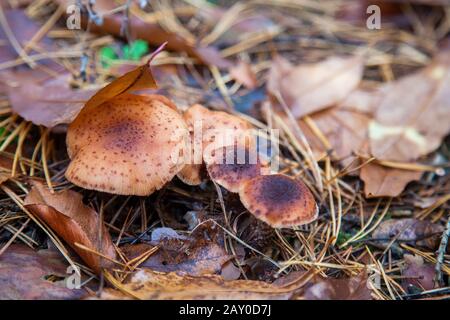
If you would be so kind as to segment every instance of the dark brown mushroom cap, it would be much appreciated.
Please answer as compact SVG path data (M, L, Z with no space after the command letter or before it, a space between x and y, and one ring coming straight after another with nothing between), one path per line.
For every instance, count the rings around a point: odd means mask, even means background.
M253 178L263 174L269 174L270 172L268 165L262 162L256 150L245 147L235 145L220 148L213 151L211 157L205 158L208 172L212 180L213 180L226 189L231 192L238 193L241 184Z
M265 222L275 228L283 228L303 225L314 221L318 216L318 208L311 192L303 182L281 174L259 176L247 181L241 185L239 192L241 201L248 210L259 219Z
M181 115L169 104L164 103L166 98L128 94L122 94L87 112L82 111L69 127L67 134L67 143L68 153L72 160L66 172L67 179L75 184L84 188L117 194L130 195L148 195L160 188L174 177L184 165L182 158L186 146L188 131Z

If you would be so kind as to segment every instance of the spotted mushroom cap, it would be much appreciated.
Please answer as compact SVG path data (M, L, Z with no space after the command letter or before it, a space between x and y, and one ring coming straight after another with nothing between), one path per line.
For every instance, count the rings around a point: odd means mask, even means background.
M314 198L311 192L306 185L302 182L282 174L274 174L272 175L265 175L256 177L241 184L239 195L242 203L254 216L275 228L285 228L307 224L318 218L318 208Z
M160 188L174 177L183 166L182 154L186 147L188 131L181 115L169 104L165 102L166 98L159 96L145 96L129 94L123 94L95 108L79 114L69 127L67 134L67 147L71 162L66 172L67 179L83 188L124 195L148 195Z
M235 146L222 147L217 149L212 152L211 157L205 158L208 173L212 180L213 180L226 189L231 192L238 193L241 184L253 178L263 174L269 174L270 170L267 163L263 163L255 149L234 145Z

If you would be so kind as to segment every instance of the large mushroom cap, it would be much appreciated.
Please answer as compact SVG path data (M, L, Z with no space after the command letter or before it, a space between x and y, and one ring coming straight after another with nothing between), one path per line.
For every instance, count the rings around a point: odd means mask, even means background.
M253 178L263 174L269 174L270 170L267 164L262 162L256 150L250 148L237 145L232 146L222 147L212 151L211 157L205 158L208 172L212 180L213 180L231 192L238 192L241 184Z
M291 227L306 224L315 220L318 215L318 208L311 192L306 185L302 182L281 174L259 176L247 181L241 185L239 192L241 201L248 210L259 219L267 223L275 228Z
M188 130L180 114L174 109L172 104L165 103L166 98L158 96L144 96L129 94L122 94L103 104L86 112L82 111L69 127L67 135L67 146L69 155L72 160L66 172L67 179L77 185L89 189L125 195L148 195L159 189L176 175L183 165L182 159L187 140Z

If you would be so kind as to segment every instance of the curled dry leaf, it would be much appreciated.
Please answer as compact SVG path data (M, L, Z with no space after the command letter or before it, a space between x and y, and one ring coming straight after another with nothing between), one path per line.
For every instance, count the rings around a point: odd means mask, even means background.
M361 167L360 176L364 183L364 192L366 197L395 197L401 194L408 183L420 179L423 173L419 171L406 170L391 168L387 168L377 164L370 163Z
M164 300L185 300L189 299L196 300L210 299L215 300L284 300L292 298L299 292L306 282L310 279L311 275L307 274L303 277L285 286L280 286L260 281L241 280L225 281L219 276L212 275L197 277L175 274L177 273L162 273L145 269L135 273L130 280L124 283L120 283L112 277L109 273L106 275L108 280L112 282L119 290L105 289L100 298L105 299L122 299L127 297L141 299Z
M362 57L358 56L352 57L331 57L323 61L313 64L305 64L297 66L293 66L290 62L278 56L272 63L267 82L267 90L274 96L280 95L289 107L295 117L301 117L334 105L346 98L348 94L356 88L360 82L362 77L364 64Z
M388 243L394 237L399 241L410 243L417 243L417 245L429 248L433 250L439 247L440 237L444 229L442 225L425 220L420 220L412 218L407 218L403 219L392 219L384 221L375 229L372 235L373 239L382 240L382 243Z
M150 64L154 57L164 49L166 43L164 43L156 50L152 54L146 63L126 73L113 81L101 89L89 99L82 111L84 114L119 95L129 92L144 89L156 89L157 85L150 68Z
M448 120L450 116L450 52L445 51L434 59L432 63L424 69L386 85L383 89L383 97L376 109L374 121L370 123L369 132L371 153L378 159L407 162L412 161L435 150L441 143L442 139L450 132L450 124Z
M70 75L64 75L51 79L47 79L43 82L38 82L27 80L21 81L15 86L7 87L13 110L26 119L38 125L43 125L48 127L52 127L59 124L70 123L76 117L78 113L87 113L98 106L119 95L130 91L157 87L150 69L150 63L154 56L162 50L165 44L163 44L160 48L155 51L146 64L138 67L126 73L101 89L96 92L90 89L86 90L75 90L70 87Z
M401 284L406 291L410 286L412 286L419 288L423 290L430 290L434 288L435 266L429 263L425 263L423 257L406 254L404 256L405 264L402 270L402 276L404 277Z
M97 255L81 248L76 245L76 242L111 259L115 259L116 253L110 236L95 210L83 204L82 199L82 195L71 190L67 190L57 193L52 193L42 184L35 181L32 189L25 199L25 207L42 220L57 234L66 241L91 269L98 273L101 271L102 267L110 267L112 262Z
M227 254L221 243L224 243L216 226L215 229L205 224L197 228L188 237L182 237L178 235L166 236L157 241L152 241L152 244L125 245L122 249L128 259L132 259L147 251L156 245L159 249L141 264L140 263L139 268L148 268L155 271L166 272L175 272L195 276L220 273L224 264L232 258Z
M58 253L45 250L36 251L25 246L13 244L0 256L0 300L34 300L38 299L42 300L53 299L79 299L86 295L85 290L69 289L61 281L55 282L45 279L54 276L64 278L67 276L67 264Z

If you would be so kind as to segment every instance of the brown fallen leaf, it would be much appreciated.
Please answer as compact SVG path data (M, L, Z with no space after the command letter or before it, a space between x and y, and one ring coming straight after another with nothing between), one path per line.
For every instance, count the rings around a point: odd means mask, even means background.
M126 257L132 259L147 251L155 245L159 246L159 250L138 266L141 268L148 268L155 271L166 272L175 272L195 276L220 273L224 264L232 258L220 244L221 240L217 229L213 229L211 226L203 224L196 229L189 237L171 236L166 236L151 244L143 244L126 246L122 248Z
M0 300L34 300L38 299L42 300L51 299L79 299L86 295L86 291L79 289L70 289L64 286L62 281L54 282L45 279L50 276L63 277L67 277L67 264L58 253L45 250L35 251L26 246L22 245L12 244L0 257Z
M358 56L351 57L331 57L317 63L294 66L288 61L281 57L274 59L268 76L267 85L267 90L274 96L280 95L292 111L293 115L298 118L334 105L345 99L349 93L355 89L361 81L364 64L362 57Z
M107 267L111 266L112 262L97 255L81 248L76 245L76 242L103 255L111 259L115 259L116 253L111 238L102 221L100 221L97 213L91 208L83 204L82 199L82 195L71 190L67 190L57 193L52 193L42 184L35 181L31 190L25 199L25 207L42 220L56 233L67 242L89 267L97 273L100 273L102 267Z
M5 33L5 23L9 28L15 39L29 56L39 53L31 48L27 48L29 41L37 34L41 27L38 23L31 19L26 15L24 10L16 9L5 9L5 4L1 3L4 15L3 26L0 26L0 63L4 63L11 62L19 58L19 54L12 44L9 38ZM20 65L13 68L2 68L0 75L0 92L7 92L10 85L15 86L19 85L27 81L45 81L53 73L61 73L64 69L61 65L50 59L43 59L34 62L33 70L26 65ZM51 38L44 35L33 44L34 48L38 48L43 51L50 52L58 50Z
M364 190L365 196L369 198L374 197L395 197L401 194L407 184L420 179L423 173L419 171L405 170L385 167L374 163L370 163L363 166L360 171L360 176L364 183Z
M27 44L40 29L40 25L31 19L26 15L24 10L18 9L5 9L3 4L0 9L3 13L5 19L2 23L6 23L15 39L22 48L26 48ZM0 50L0 62L4 62L14 60L18 57L18 53L9 40L10 40L7 36L4 29L5 25L0 26L0 41L2 50ZM43 50L50 50L55 48L50 38L46 36L44 36L35 43L35 46L39 47ZM34 50L28 50L28 54L35 52Z
M434 288L435 266L429 263L425 263L423 258L421 256L404 254L405 265L402 269L402 276L404 277L401 284L406 291L410 286L412 286L419 288L423 290L430 290Z
M444 51L437 56L429 66L415 73L388 84L383 89L383 96L376 110L374 120L370 123L369 132L371 153L378 159L405 162L412 161L435 150L440 145L442 140L450 131L450 80L450 51Z
M71 75L65 74L48 80L43 82L27 81L22 81L15 87L8 87L8 94L11 104L12 110L28 121L30 121L37 125L42 125L48 127L53 127L59 124L66 124L71 122L77 115L84 105L95 92L94 90L77 90L70 87L70 81Z
M144 269L133 274L130 280L123 283L118 282L110 273L106 273L106 278L119 290L107 289L102 292L101 299L122 299L127 297L141 299L164 300L184 300L188 299L197 300L209 299L216 300L283 300L292 298L299 292L312 275L308 274L301 278L285 286L280 286L260 281L243 280L225 281L219 276L213 275L197 277L179 275L175 273L163 273Z
M412 218L405 218L403 219L391 219L384 221L376 228L372 234L372 238L383 241L381 243L388 243L394 236L399 241L410 243L429 248L433 250L439 247L440 237L444 229L442 225L425 220L420 220Z
M317 159L322 158L324 153L331 151L332 158L335 160L345 159L351 156L354 152L363 153L367 149L369 116L355 111L351 111L338 107L328 109L314 113L309 117L314 124L326 138L332 150L328 150L327 145L325 145L311 129L304 119L299 119L298 123L306 137Z
M243 61L241 61L236 65L232 66L229 71L230 72L230 76L238 83L244 86L248 89L252 89L256 88L257 84L257 81L256 76L251 67L251 65Z
M368 287L367 280L367 275L363 271L360 275L353 277L342 279L337 279L329 278L317 281L317 282L305 290L304 298L308 300L372 300L371 291Z

